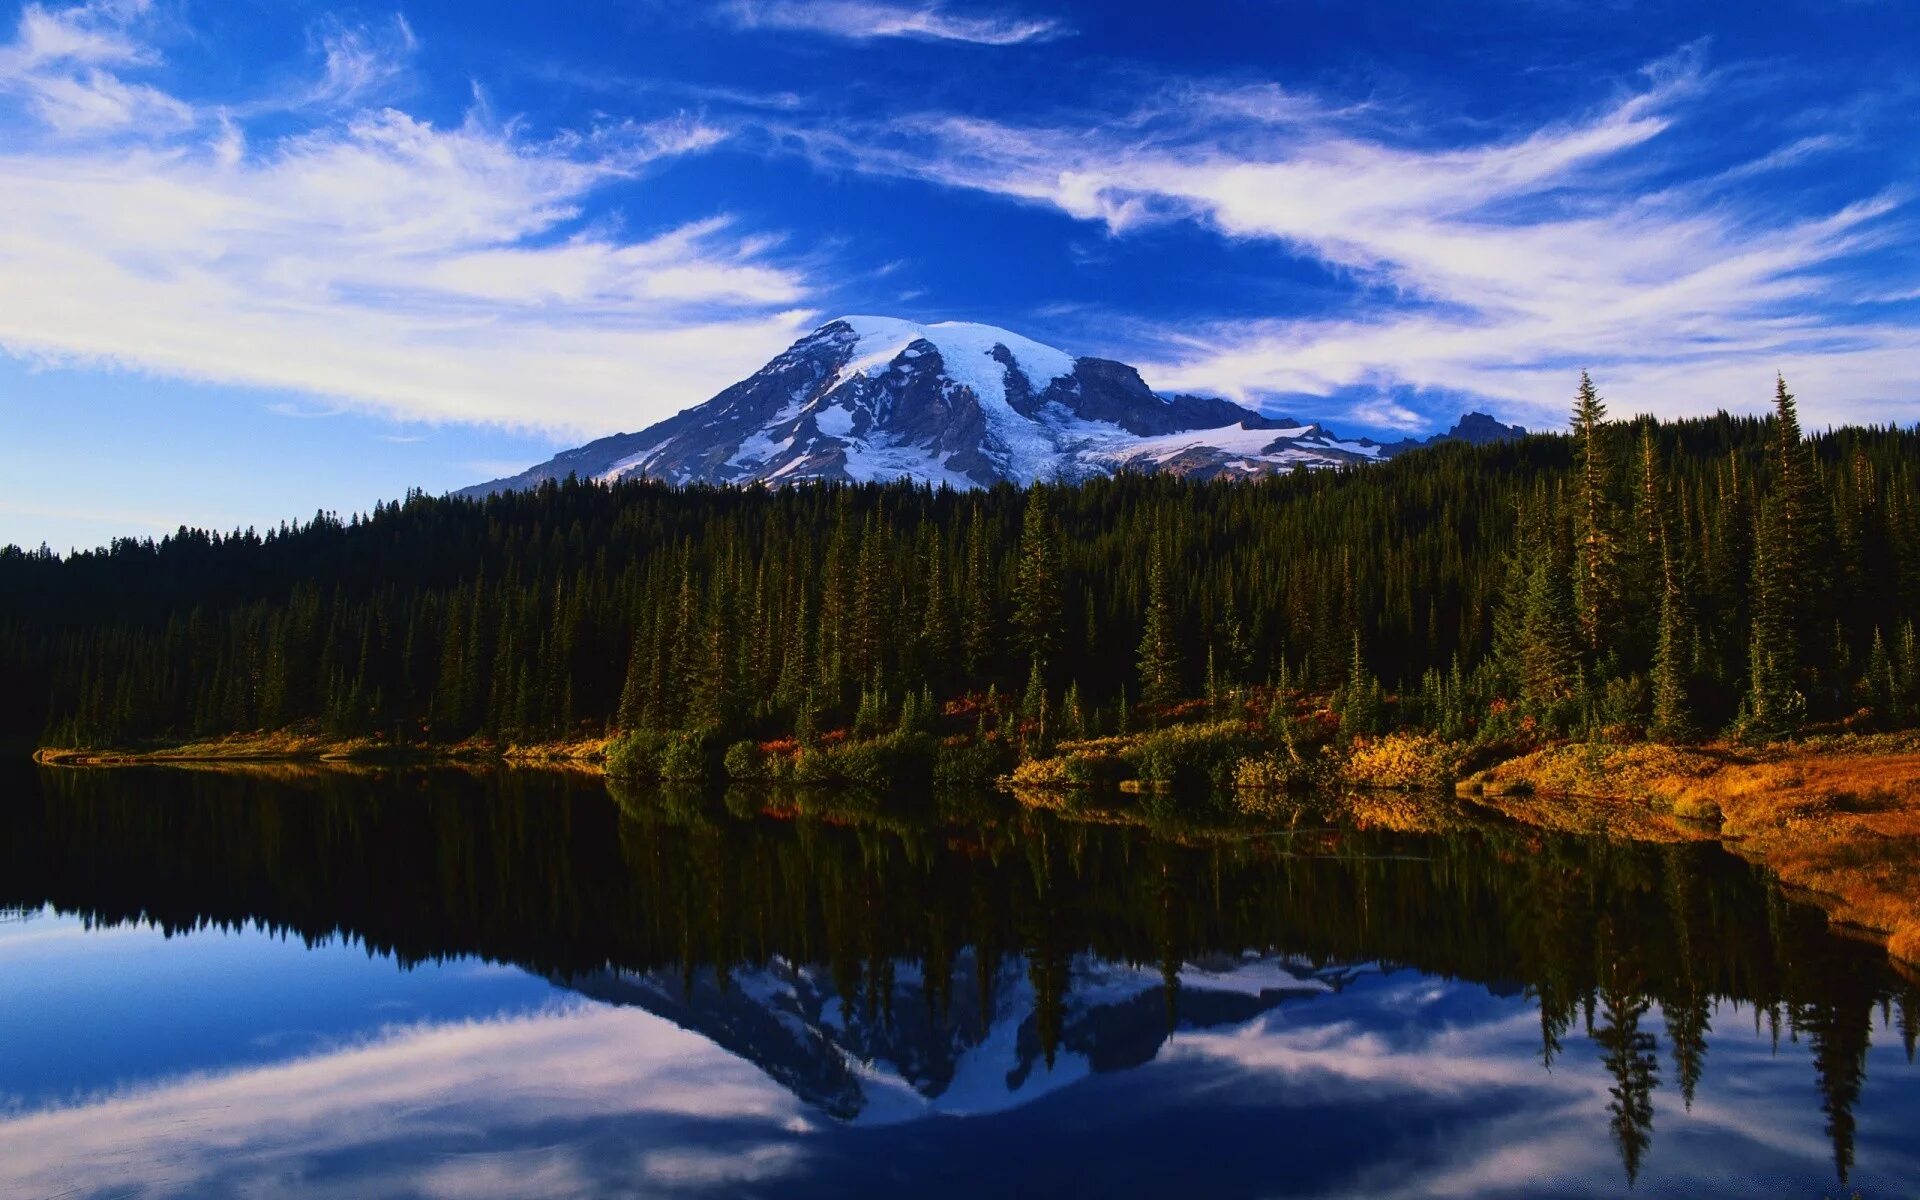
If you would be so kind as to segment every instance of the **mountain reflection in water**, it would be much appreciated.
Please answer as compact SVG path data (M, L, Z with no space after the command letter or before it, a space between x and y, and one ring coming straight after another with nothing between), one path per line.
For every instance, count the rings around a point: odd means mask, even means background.
M1277 1194L1614 1194L1631 1182L1651 1192L1910 1195L1920 1177L1920 1071L1911 1067L1920 997L1874 947L1830 934L1818 913L1783 899L1757 871L1713 847L1619 844L1515 828L1465 810L1432 814L1415 833L1362 827L1331 799L1256 824L1226 815L1151 825L1032 812L995 797L610 791L598 778L526 772L284 770L44 771L20 776L0 813L0 989L0 1195L587 1195L707 1190L836 1193L907 1184L935 1192L1086 1190Z

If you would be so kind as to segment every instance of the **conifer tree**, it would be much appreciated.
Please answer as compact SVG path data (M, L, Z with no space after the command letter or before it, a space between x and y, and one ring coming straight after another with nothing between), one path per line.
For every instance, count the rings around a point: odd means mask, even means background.
M1763 531L1771 561L1771 581L1777 651L1789 671L1797 673L1808 663L1827 609L1823 592L1825 539L1830 522L1830 510L1821 492L1817 469L1797 419L1797 402L1782 378L1777 379L1771 455L1774 473Z
M1576 694L1579 670L1576 646L1578 630L1564 572L1553 553L1547 553L1535 564L1527 580L1518 631L1519 685L1521 698L1541 716Z
M1056 653L1061 636L1062 584L1060 568L1059 530L1048 507L1046 487L1036 484L1028 490L1021 536L1018 544L1014 592L1014 621L1018 646L1043 673Z
M1138 649L1138 671L1141 682L1141 703L1155 707L1172 703L1178 696L1179 659L1170 601L1165 553L1156 537L1151 553L1144 630Z
M1357 631L1353 637L1345 682L1336 699L1342 734L1350 736L1358 734L1376 734L1383 731L1385 719L1385 702L1381 685L1366 663Z
M938 529L931 529L923 555L923 591L918 650L920 663L927 678L937 680L944 678L953 649L953 634L941 538Z
M1861 681L1867 702L1881 723L1892 723L1899 718L1899 689L1892 659L1880 629L1876 627Z
M1804 698L1797 687L1795 622L1791 610L1792 585L1787 566L1779 561L1781 543L1776 536L1756 536L1754 554L1753 615L1748 654L1748 686L1741 721L1741 733L1749 738L1762 739L1783 736L1795 730L1804 714ZM1770 499L1763 509L1761 523L1772 530L1781 528L1774 514L1778 501Z
M984 516L977 507L972 511L968 524L966 579L963 592L962 654L965 671L970 676L979 676L994 658L993 584Z
M1589 654L1598 654L1615 630L1620 600L1618 521L1610 445L1611 432L1606 408L1586 371L1582 372L1571 421L1574 440L1576 471L1574 509L1575 568L1573 584L1582 644Z
M1652 677L1653 731L1659 737L1676 741L1690 738L1695 731L1686 679L1693 656L1690 624L1684 612L1684 603L1672 561L1673 553L1663 537L1662 542L1663 575Z

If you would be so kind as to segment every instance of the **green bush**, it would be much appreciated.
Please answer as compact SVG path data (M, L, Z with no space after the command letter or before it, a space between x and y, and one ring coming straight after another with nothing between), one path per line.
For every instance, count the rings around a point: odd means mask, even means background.
M757 743L751 740L743 740L734 743L727 748L723 760L723 772L727 779L737 781L757 781L768 777L768 761Z
M605 769L609 776L624 779L656 779L660 777L662 755L669 739L668 735L653 731L634 731L623 734L611 742L606 750Z
M706 782L714 777L716 739L704 732L687 732L674 735L668 742L659 759L659 777L664 780L682 782Z
M817 784L833 782L837 778L836 769L831 752L825 748L802 746L792 758L791 781L802 784Z
M966 786L992 783L1013 766L1013 753L1007 743L983 736L976 736L965 741L942 743L934 751L933 783L946 786Z
M1156 787L1232 786L1237 762L1255 746L1243 726L1237 720L1207 724L1175 726L1146 734L1124 752L1142 783Z
M832 751L835 774L840 779L875 787L897 787L928 786L933 780L936 745L932 738L922 733L897 732L861 741L843 743Z

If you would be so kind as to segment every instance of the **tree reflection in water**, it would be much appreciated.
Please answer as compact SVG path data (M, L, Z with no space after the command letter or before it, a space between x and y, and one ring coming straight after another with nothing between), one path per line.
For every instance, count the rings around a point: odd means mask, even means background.
M601 995L632 975L677 977L685 995L778 962L820 966L844 1015L887 1026L904 1019L956 1026L989 1021L1002 961L1024 963L1041 1055L1053 1065L1081 957L1159 972L1167 1028L1183 1020L1182 966L1256 950L1314 969L1379 962L1529 995L1540 1011L1542 1065L1551 1071L1574 1022L1584 1022L1611 1077L1606 1117L1630 1184L1654 1139L1655 1094L1669 1087L1689 1109L1708 1069L1712 1009L1730 1001L1808 1041L1836 1169L1843 1182L1854 1161L1855 1117L1875 1012L1892 1012L1912 1059L1920 997L1876 948L1831 935L1819 913L1781 898L1763 873L1711 846L1619 843L1523 829L1441 801L1411 830L1369 826L1335 798L1310 801L1260 821L1205 810L1149 822L1122 808L1059 816L989 795L882 796L841 792L688 792L628 789L591 776L514 771L285 769L38 771L0 811L0 912L51 906L95 923L150 922L168 931L252 926L317 942L344 935L407 964L467 956L516 965ZM1107 1051L1106 1067L1146 1060L1150 1047ZM1670 1069L1647 1019L1662 1014ZM918 993L925 1012L897 1013L900 996Z

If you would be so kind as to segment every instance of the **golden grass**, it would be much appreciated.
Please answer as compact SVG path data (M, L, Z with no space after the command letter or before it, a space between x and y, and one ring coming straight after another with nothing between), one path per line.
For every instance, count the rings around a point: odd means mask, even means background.
M1486 802L1532 823L1589 829L1655 841L1699 835L1700 825L1680 818L1708 815L1718 820L1717 835L1738 852L1770 868L1786 884L1813 894L1834 919L1881 933L1895 957L1920 964L1920 739L1909 734L1829 738L1750 751L1725 745L1696 748L1588 745L1554 747L1512 760L1483 772L1467 785L1484 791Z
M1699 795L1704 788L1723 814L1723 832L1736 849L1763 862L1785 882L1818 894L1836 918L1886 934L1891 954L1920 964L1920 753L1878 755L1807 754L1778 761L1728 768L1710 781L1697 781L1681 795Z
M582 768L596 767L603 760L608 738L587 738L534 743L497 743L476 739L451 744L395 743L368 737L345 738L298 730L231 734L213 739L142 749L84 750L45 747L35 752L36 761L49 765L86 766L300 762L361 763L388 761L436 763L504 761L511 764Z

